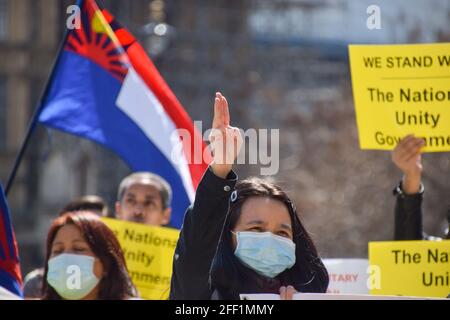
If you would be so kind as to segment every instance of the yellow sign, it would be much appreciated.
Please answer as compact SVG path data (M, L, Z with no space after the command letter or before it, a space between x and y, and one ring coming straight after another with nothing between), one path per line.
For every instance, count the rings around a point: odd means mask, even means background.
M168 299L169 295L173 258L174 252L179 236L179 230L162 227L155 227L142 224L107 218L101 218L115 233L121 245L127 264L130 275L142 298L146 299L161 300Z
M370 293L377 295L397 295L427 297L437 297L446 298L450 293L450 240L436 241L422 241L369 242L369 256L370 272L369 279Z
M355 109L361 149L369 149L392 150L400 139L408 134L412 134L425 139L426 144L422 151L428 152L443 151L450 151L450 43L438 43L434 44L398 45L349 45L349 53Z

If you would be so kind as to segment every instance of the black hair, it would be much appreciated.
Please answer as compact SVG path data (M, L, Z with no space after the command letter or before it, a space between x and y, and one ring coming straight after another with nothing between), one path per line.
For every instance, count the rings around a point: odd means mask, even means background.
M73 200L68 203L60 210L59 215L60 216L68 212L87 211L91 211L96 213L100 216L106 216L104 217L110 216L110 211L107 204L105 200L99 196L95 195L86 195L79 198Z
M172 200L172 189L169 183L165 179L158 175L150 172L134 172L123 179L120 183L117 196L117 200L121 202L122 201L127 189L131 186L135 184L147 184L155 187L159 192L161 199L163 209L170 208Z
M216 254L213 261L210 274L210 284L221 299L239 299L239 293L278 293L280 286L292 285L297 290L301 292L313 292L322 293L326 292L329 281L328 273L320 257L310 236L299 219L296 209L286 193L276 184L257 178L251 178L237 183L236 188L232 195L232 200L222 231ZM265 197L279 201L285 204L289 212L293 227L293 241L296 246L296 261L293 267L284 271L273 279L262 276L241 263L232 250L231 231L235 226L240 216L243 203L251 197Z

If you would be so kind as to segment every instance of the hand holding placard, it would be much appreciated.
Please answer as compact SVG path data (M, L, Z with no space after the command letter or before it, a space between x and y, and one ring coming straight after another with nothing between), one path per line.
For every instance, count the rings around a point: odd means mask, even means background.
M400 141L392 153L392 159L395 165L403 172L402 189L407 194L414 194L419 192L420 190L422 168L421 155L421 149L425 143L423 139L414 137L413 135L409 135Z

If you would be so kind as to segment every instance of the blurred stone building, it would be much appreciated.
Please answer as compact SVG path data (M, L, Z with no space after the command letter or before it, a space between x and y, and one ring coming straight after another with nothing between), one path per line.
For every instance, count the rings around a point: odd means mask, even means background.
M347 44L356 42L379 43L404 43L450 41L450 4L447 0L384 1L270 0L97 0L99 4L106 8L141 41L175 94L194 120L203 120L203 131L210 127L214 92L221 90L229 100L233 125L245 128L280 129L280 172L275 178L288 189L301 211L301 215L324 257L366 257L369 240L390 240L393 234L393 214L394 198L390 192L401 176L391 163L389 153L380 151L360 151L358 142L347 56ZM118 181L130 171L124 163L113 154L93 143L38 126L9 198L25 271L42 263L43 245L50 220L69 199L85 194L99 194L113 206ZM0 179L4 185L30 119L51 68L65 24L66 8L74 1L56 0L0 0ZM450 202L449 155L444 153L424 155L426 195L425 208L425 230L437 235L442 233L445 212ZM372 3L381 7L382 30L368 30L366 26L366 9ZM156 39L152 33L154 23L168 23L170 32L164 37ZM246 165L236 168L241 177L259 174L259 165Z

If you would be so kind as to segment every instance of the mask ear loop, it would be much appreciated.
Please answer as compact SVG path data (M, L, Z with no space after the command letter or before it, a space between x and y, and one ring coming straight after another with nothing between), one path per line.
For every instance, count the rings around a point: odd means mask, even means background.
M236 253L237 250L239 246L239 241L238 232L231 230L230 229L230 233L235 235L236 239L236 246L235 250L230 250L234 253Z

